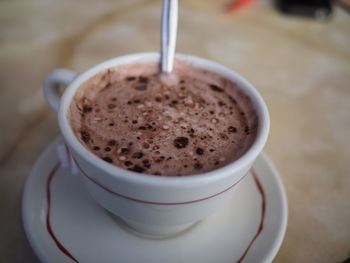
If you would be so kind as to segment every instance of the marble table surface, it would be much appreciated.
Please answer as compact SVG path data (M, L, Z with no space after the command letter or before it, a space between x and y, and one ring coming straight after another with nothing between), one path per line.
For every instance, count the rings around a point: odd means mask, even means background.
M350 15L338 7L329 21L321 21L284 16L277 12L268 1L258 1L245 9L228 14L223 10L229 1L185 0L181 3L178 43L177 50L182 53L188 53L214 60L239 72L254 84L266 100L271 114L271 132L265 151L272 159L280 172L286 188L289 202L289 222L284 242L274 262L344 262L350 255ZM159 31L161 1L149 0L51 1L47 0L7 1L2 0L0 4L0 118L1 126L0 153L0 262L38 262L23 232L20 215L21 195L26 177L37 157L49 143L59 136L56 117L44 100L41 87L42 80L53 68L64 67L81 71L105 59L124 54L145 51L155 51L159 49Z

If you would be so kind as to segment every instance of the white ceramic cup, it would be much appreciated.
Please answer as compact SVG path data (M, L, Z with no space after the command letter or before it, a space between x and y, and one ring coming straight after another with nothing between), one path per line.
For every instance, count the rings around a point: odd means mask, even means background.
M84 82L100 72L112 67L140 62L152 62L159 61L159 53L140 53L114 58L97 65L80 74L64 69L55 70L44 80L44 93L49 104L58 114L59 126L65 141L68 146L77 165L80 169L82 181L93 198L102 206L123 220L132 228L141 233L159 236L169 235L181 231L218 210L231 196L237 185L251 167L256 158L262 150L268 136L269 128L269 117L267 108L262 98L249 82L233 71L221 65L205 59L187 55L177 55L177 59L182 60L196 66L219 74L233 81L250 97L258 116L258 129L255 141L247 151L237 160L221 168L205 173L191 176L175 177L166 177L146 175L137 173L119 168L102 160L84 147L76 137L71 128L68 117L69 106L77 90ZM67 86L61 98L58 90L59 85Z

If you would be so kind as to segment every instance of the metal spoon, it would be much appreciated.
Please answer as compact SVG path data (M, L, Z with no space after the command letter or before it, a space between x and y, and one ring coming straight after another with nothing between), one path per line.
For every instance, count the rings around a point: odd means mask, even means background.
M177 32L178 16L178 0L163 0L162 20L161 37L161 71L164 73L171 73L173 69L175 53Z

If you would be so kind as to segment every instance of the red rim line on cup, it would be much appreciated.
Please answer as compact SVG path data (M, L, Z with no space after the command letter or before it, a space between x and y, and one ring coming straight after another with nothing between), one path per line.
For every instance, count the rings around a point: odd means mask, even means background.
M239 183L240 183L242 179L246 177L246 176L249 172L232 185L222 191L219 192L210 196L195 200L180 202L160 202L148 201L134 198L130 197L124 195L113 191L107 187L103 185L93 178L87 175L87 174L79 165L75 160L75 163L81 173L92 182L97 185L104 190L112 194L125 199L141 203L157 205L178 205L189 204L203 201L217 196L231 189Z

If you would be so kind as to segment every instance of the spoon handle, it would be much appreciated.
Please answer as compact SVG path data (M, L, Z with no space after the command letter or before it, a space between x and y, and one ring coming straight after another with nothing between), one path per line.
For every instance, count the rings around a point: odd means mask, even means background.
M170 73L173 69L175 52L177 32L178 16L178 0L163 0L162 20L161 37L161 68L162 72L166 73Z

